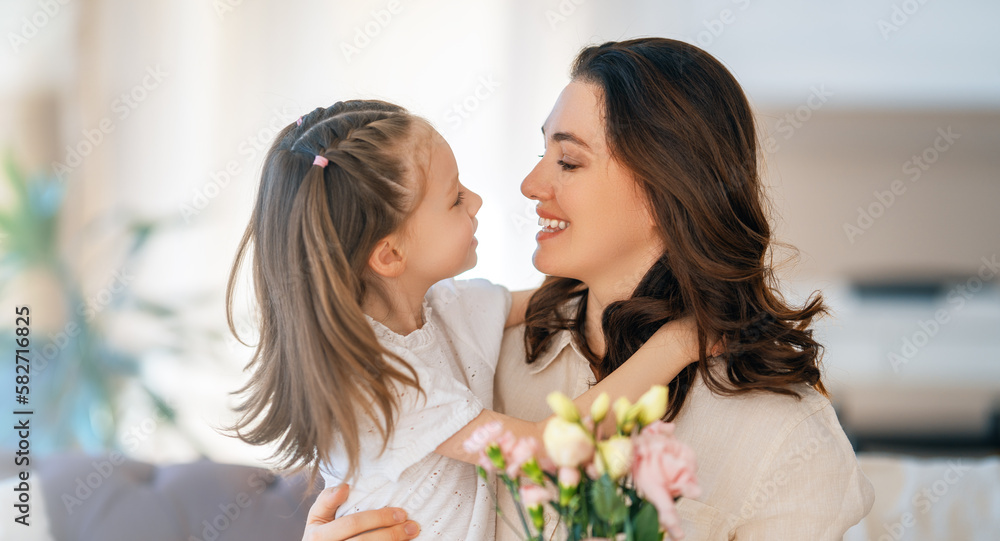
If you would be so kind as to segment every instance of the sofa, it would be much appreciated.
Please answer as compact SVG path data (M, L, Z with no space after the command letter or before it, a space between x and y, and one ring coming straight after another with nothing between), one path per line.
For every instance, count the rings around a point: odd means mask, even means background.
M116 452L105 455L63 454L38 459L31 456L31 469L28 475L28 507L19 509L6 503L0 506L0 540L37 541L272 541L301 539L308 510L318 490L307 490L308 475L281 476L262 468L217 463L207 460L175 465L155 465L128 459ZM0 468L0 493L4 502L19 498L25 487L11 463Z

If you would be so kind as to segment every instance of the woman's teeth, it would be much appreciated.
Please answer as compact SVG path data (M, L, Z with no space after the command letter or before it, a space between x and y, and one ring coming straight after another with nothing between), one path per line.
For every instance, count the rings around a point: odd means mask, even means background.
M543 231L552 232L565 229L569 226L568 222L564 221L539 217L538 224L540 226L542 226Z

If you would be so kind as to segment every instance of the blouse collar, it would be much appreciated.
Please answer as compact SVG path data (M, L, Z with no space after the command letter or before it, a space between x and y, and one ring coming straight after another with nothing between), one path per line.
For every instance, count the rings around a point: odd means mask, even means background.
M433 311L429 301L425 298L422 304L423 326L405 335L397 333L365 313L365 316L380 342L411 350L425 346L435 341L436 324L432 318Z
M568 347L572 349L577 359L589 366L586 356L581 351L577 342L573 337L573 333L569 330L564 329L556 332L553 336L549 345L536 359L534 362L528 365L528 372L533 375L542 371L546 368ZM564 317L577 312L577 308L583 297L577 297L565 303L560 309L561 312Z

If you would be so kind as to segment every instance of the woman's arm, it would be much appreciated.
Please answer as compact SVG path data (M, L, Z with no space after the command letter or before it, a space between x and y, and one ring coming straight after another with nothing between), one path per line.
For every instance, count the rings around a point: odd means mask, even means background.
M606 392L613 401L619 397L625 396L630 402L634 402L654 384L666 385L689 364L697 360L697 332L692 319L686 318L665 324L631 357L621 366L573 402L581 412L588 412L591 405L601 393ZM551 417L539 422L532 422L512 417L490 410L483 410L478 416L435 449L437 453L454 459L473 464L478 463L478 456L465 452L463 444L478 428L494 421L498 421L517 438L534 437L540 442L546 425ZM602 424L602 430L606 433L614 429L613 415L609 415Z
M747 498L740 510L740 517L728 534L730 539L807 539L819 541L843 540L845 532L869 513L876 497L872 484L861 469L852 446L841 427L832 406L828 402L824 407L795 424L781 442L775 441L766 448L762 446L741 450L742 454L758 455L760 470L749 467L733 470L742 472L727 481L731 487L746 487ZM771 422L781 426L781 409L757 409L768 416Z

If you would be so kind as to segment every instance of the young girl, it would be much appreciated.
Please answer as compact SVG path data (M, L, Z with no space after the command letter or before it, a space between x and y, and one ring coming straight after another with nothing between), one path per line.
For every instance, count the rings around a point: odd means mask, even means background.
M428 123L397 106L378 101L355 100L315 110L281 132L266 157L257 202L236 257L226 294L230 329L233 286L244 256L253 251L253 282L260 311L260 341L247 370L252 371L234 429L241 439L255 445L274 444L280 467L310 467L314 476L321 471L329 487L348 480L353 484L349 500L337 515L403 504L426 536L450 539L493 539L495 513L489 487L476 476L475 457L464 452L462 444L476 427L497 419L518 436L540 437L545 423L532 423L492 413L493 378L504 328L522 321L529 292L511 292L484 280L455 281L450 278L476 265L476 217L482 199L461 184L451 148ZM602 391L636 400L652 383L666 383L698 355L677 348L672 335L661 331L621 368L576 401L585 409ZM567 228L567 224L539 220L544 229Z

